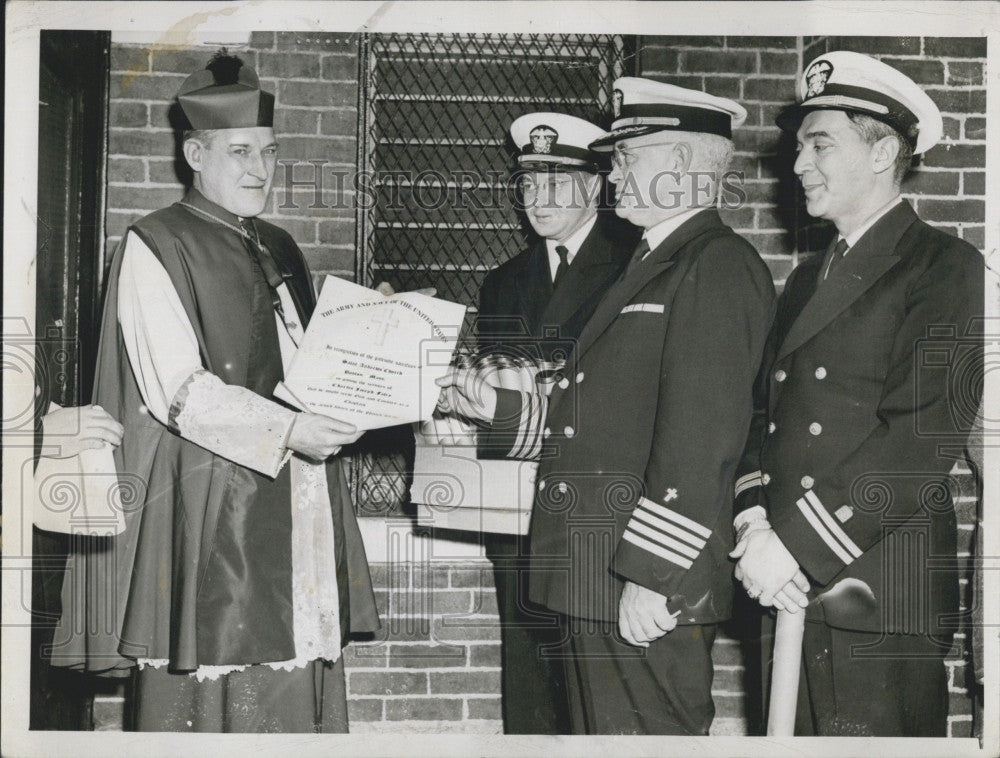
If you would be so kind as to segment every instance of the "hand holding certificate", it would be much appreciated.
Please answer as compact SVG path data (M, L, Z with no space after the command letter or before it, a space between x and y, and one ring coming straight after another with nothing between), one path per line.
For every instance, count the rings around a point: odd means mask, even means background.
M447 373L464 317L465 306L413 292L388 295L328 275L305 334L275 395L305 410L354 424L358 429L367 430L430 419L440 391L434 380Z

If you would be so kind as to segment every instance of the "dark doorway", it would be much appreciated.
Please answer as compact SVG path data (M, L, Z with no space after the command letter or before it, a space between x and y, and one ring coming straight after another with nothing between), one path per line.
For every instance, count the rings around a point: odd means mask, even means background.
M44 414L53 402L63 406L86 404L90 399L98 334L103 266L104 211L110 32L43 30L40 39L36 292L36 402L38 414ZM35 529L33 536L31 701L30 729L90 729L92 681L87 677L49 666L47 647L52 641L53 627L60 614L59 598L69 537Z

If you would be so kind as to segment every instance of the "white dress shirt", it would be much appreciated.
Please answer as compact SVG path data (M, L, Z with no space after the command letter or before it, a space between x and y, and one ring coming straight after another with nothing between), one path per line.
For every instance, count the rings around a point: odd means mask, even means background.
M563 242L550 239L545 240L548 256L551 279L554 281L560 260L555 248L560 245L567 248L567 265L571 264L583 243L591 231L596 222L597 216L596 211L593 216Z
M654 250L661 244L678 228L685 222L698 213L707 209L702 207L698 207L685 210L672 217L668 218L645 230L643 236L649 246L650 252ZM650 254L647 252L643 259Z

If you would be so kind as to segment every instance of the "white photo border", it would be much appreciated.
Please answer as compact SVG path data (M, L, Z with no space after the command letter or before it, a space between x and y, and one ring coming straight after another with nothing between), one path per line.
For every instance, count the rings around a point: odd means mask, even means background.
M224 43L226 33L255 31L449 32L700 35L859 35L987 37L987 167L985 242L990 266L1000 271L1000 70L1000 4L960 2L590 2L280 2L31 2L16 0L6 6L6 97L5 108L3 282L5 339L34 324L34 267L37 166L39 35L41 29L102 29L151 37L165 44L187 44L207 33ZM290 753L302 758L331 754L377 756L549 755L719 755L774 756L878 754L884 756L990 756L1000 754L1000 519L1000 447L985 448L985 522L984 569L987 626L984 746L969 737L937 740L830 738L695 737L505 737L497 735L238 735L28 731L29 617L21 596L30 562L31 524L23 522L18 508L8 509L3 530L2 755L14 756L67 754L80 756L227 755ZM31 373L4 365L3 419L33 403L34 384ZM16 503L21 468L31 455L30 447L4 438L3 501ZM986 376L986 419L1000 419L1000 371ZM1000 319L1000 303L989 299L988 316Z

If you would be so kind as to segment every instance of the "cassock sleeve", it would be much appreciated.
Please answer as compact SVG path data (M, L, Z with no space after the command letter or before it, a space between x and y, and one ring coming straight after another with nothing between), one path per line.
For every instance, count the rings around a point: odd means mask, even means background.
M224 458L272 477L277 475L288 456L286 444L296 413L266 399L246 388L227 384L204 368L193 328L166 270L139 236L129 233L126 243L119 282L118 317L128 357L141 394L150 414L185 438Z

